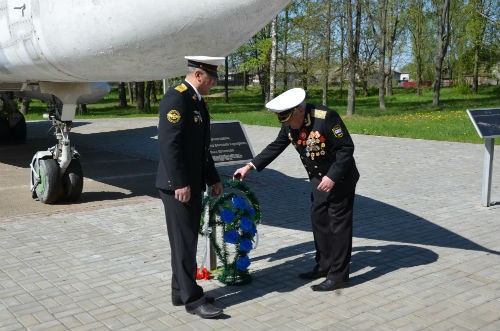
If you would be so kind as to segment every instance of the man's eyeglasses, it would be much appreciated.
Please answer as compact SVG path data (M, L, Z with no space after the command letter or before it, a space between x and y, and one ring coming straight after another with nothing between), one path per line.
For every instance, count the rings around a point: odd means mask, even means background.
M288 121L292 115L295 108L292 108L288 110L277 114L278 118L278 120L282 123Z

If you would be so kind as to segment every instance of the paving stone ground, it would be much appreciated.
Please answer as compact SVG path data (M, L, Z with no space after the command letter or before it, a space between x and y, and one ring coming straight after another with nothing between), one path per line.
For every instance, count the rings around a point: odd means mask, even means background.
M486 208L480 205L483 158L483 145L358 135L352 135L356 145L355 157L361 173L355 205L353 250L350 288L320 294L309 288L320 281L303 281L296 275L313 267L314 248L309 215L309 184L295 151L290 147L264 171L251 174L247 182L260 200L264 222L259 227L259 246L250 253L253 282L243 286L227 286L214 279L200 282L208 294L216 297L218 305L224 308L226 317L216 320L203 320L170 303L170 254L161 201L154 194L134 195L130 198L97 205L50 210L39 213L0 214L0 330L369 330L500 330L500 202ZM73 141L82 146L141 158L148 162L157 160L156 119L96 120L75 123ZM277 135L278 128L244 126L254 150L258 152ZM492 202L500 201L500 150L496 145L492 189ZM154 185L154 175L146 174L139 179ZM219 170L228 177L236 167L224 167ZM201 259L204 242L201 238L199 250Z

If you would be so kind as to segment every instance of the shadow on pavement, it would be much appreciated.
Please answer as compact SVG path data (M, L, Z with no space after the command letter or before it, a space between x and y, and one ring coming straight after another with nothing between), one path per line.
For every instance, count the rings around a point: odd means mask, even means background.
M308 242L277 250L276 253L260 256L251 260L256 261L264 259L271 261L283 259L291 254L284 252L293 252L293 255L301 255L296 258L252 273L252 283L242 286L226 286L208 292L211 296L223 298L222 302L226 307L262 297L271 292L291 292L307 283L315 284L320 282L324 279L309 281L298 278L299 273L311 270L314 264L313 242ZM408 245L389 245L353 247L350 273L355 275L349 280L349 288L374 279L402 268L409 268L429 264L437 261L439 255L429 249ZM242 291L246 292L244 296L238 296Z
M412 244L480 251L500 255L500 253L482 246L465 237L457 234L426 219L394 206L357 194L355 202L353 233L354 237L395 242L406 244ZM263 217L263 224L304 231L311 231L310 216L310 186L308 180L289 177L279 172L269 169L265 169L260 173L251 175L247 182L258 198L261 206ZM315 250L312 242L309 250Z
M120 192L91 192L84 190L81 200L85 202L113 200L142 195L147 195L157 198L157 193L154 184L158 156L157 129L155 125L144 127L86 134L74 132L71 136L72 141L81 152L84 176L89 179L120 188L127 191L126 195ZM354 236L364 238L411 244L427 245L481 251L496 254L500 254L410 212L358 194L355 201L354 224ZM246 182L255 193L260 202L263 216L262 223L267 225L305 231L311 231L309 211L310 207L310 186L305 173L303 178L292 177L272 169L266 169L259 173L253 172L247 177ZM55 143L52 133L46 134L52 125L48 120L39 122L28 122L28 139L27 144L3 146L0 156L0 162L26 168L26 179L29 174L29 163L36 150L44 150ZM222 180L228 180L239 165L218 167ZM81 121L73 123L75 128L83 127L90 122Z

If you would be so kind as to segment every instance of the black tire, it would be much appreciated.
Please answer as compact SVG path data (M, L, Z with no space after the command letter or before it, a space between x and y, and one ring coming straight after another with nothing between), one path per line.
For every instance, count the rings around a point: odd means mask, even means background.
M46 204L50 204L55 202L58 200L60 193L59 167L57 163L54 159L43 159L39 160L39 164L37 167L36 171L41 180L35 189L36 195L41 202Z
M72 159L72 160L65 173L62 178L63 192L63 199L69 202L73 202L77 201L80 197L83 189L83 173L81 165L79 159Z

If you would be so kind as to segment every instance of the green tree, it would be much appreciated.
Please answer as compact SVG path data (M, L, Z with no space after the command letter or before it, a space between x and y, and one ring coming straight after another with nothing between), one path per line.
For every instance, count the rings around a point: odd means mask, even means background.
M345 4L347 27L347 36L348 58L348 92L347 115L350 116L354 115L355 111L355 103L356 73L359 56L360 33L361 27L362 0L344 0Z
M424 8L424 0L410 0L408 8L407 20L408 22L408 28L410 32L413 57L414 64L416 69L417 93L420 97L422 95L422 91L423 69L425 57L424 54L426 47L426 41L427 29Z
M447 52L451 34L450 25L450 0L442 0L435 3L437 32L437 47L435 63L434 93L433 104L435 107L439 106L439 101L443 63L445 57Z
M490 11L492 7L492 0L469 0L469 1L465 8L467 13L469 13L469 19L466 26L466 31L471 43L473 56L473 70L472 89L474 94L477 94L478 90L478 81L480 61L480 54L484 47L484 40L487 24L488 26L488 18L490 15Z

